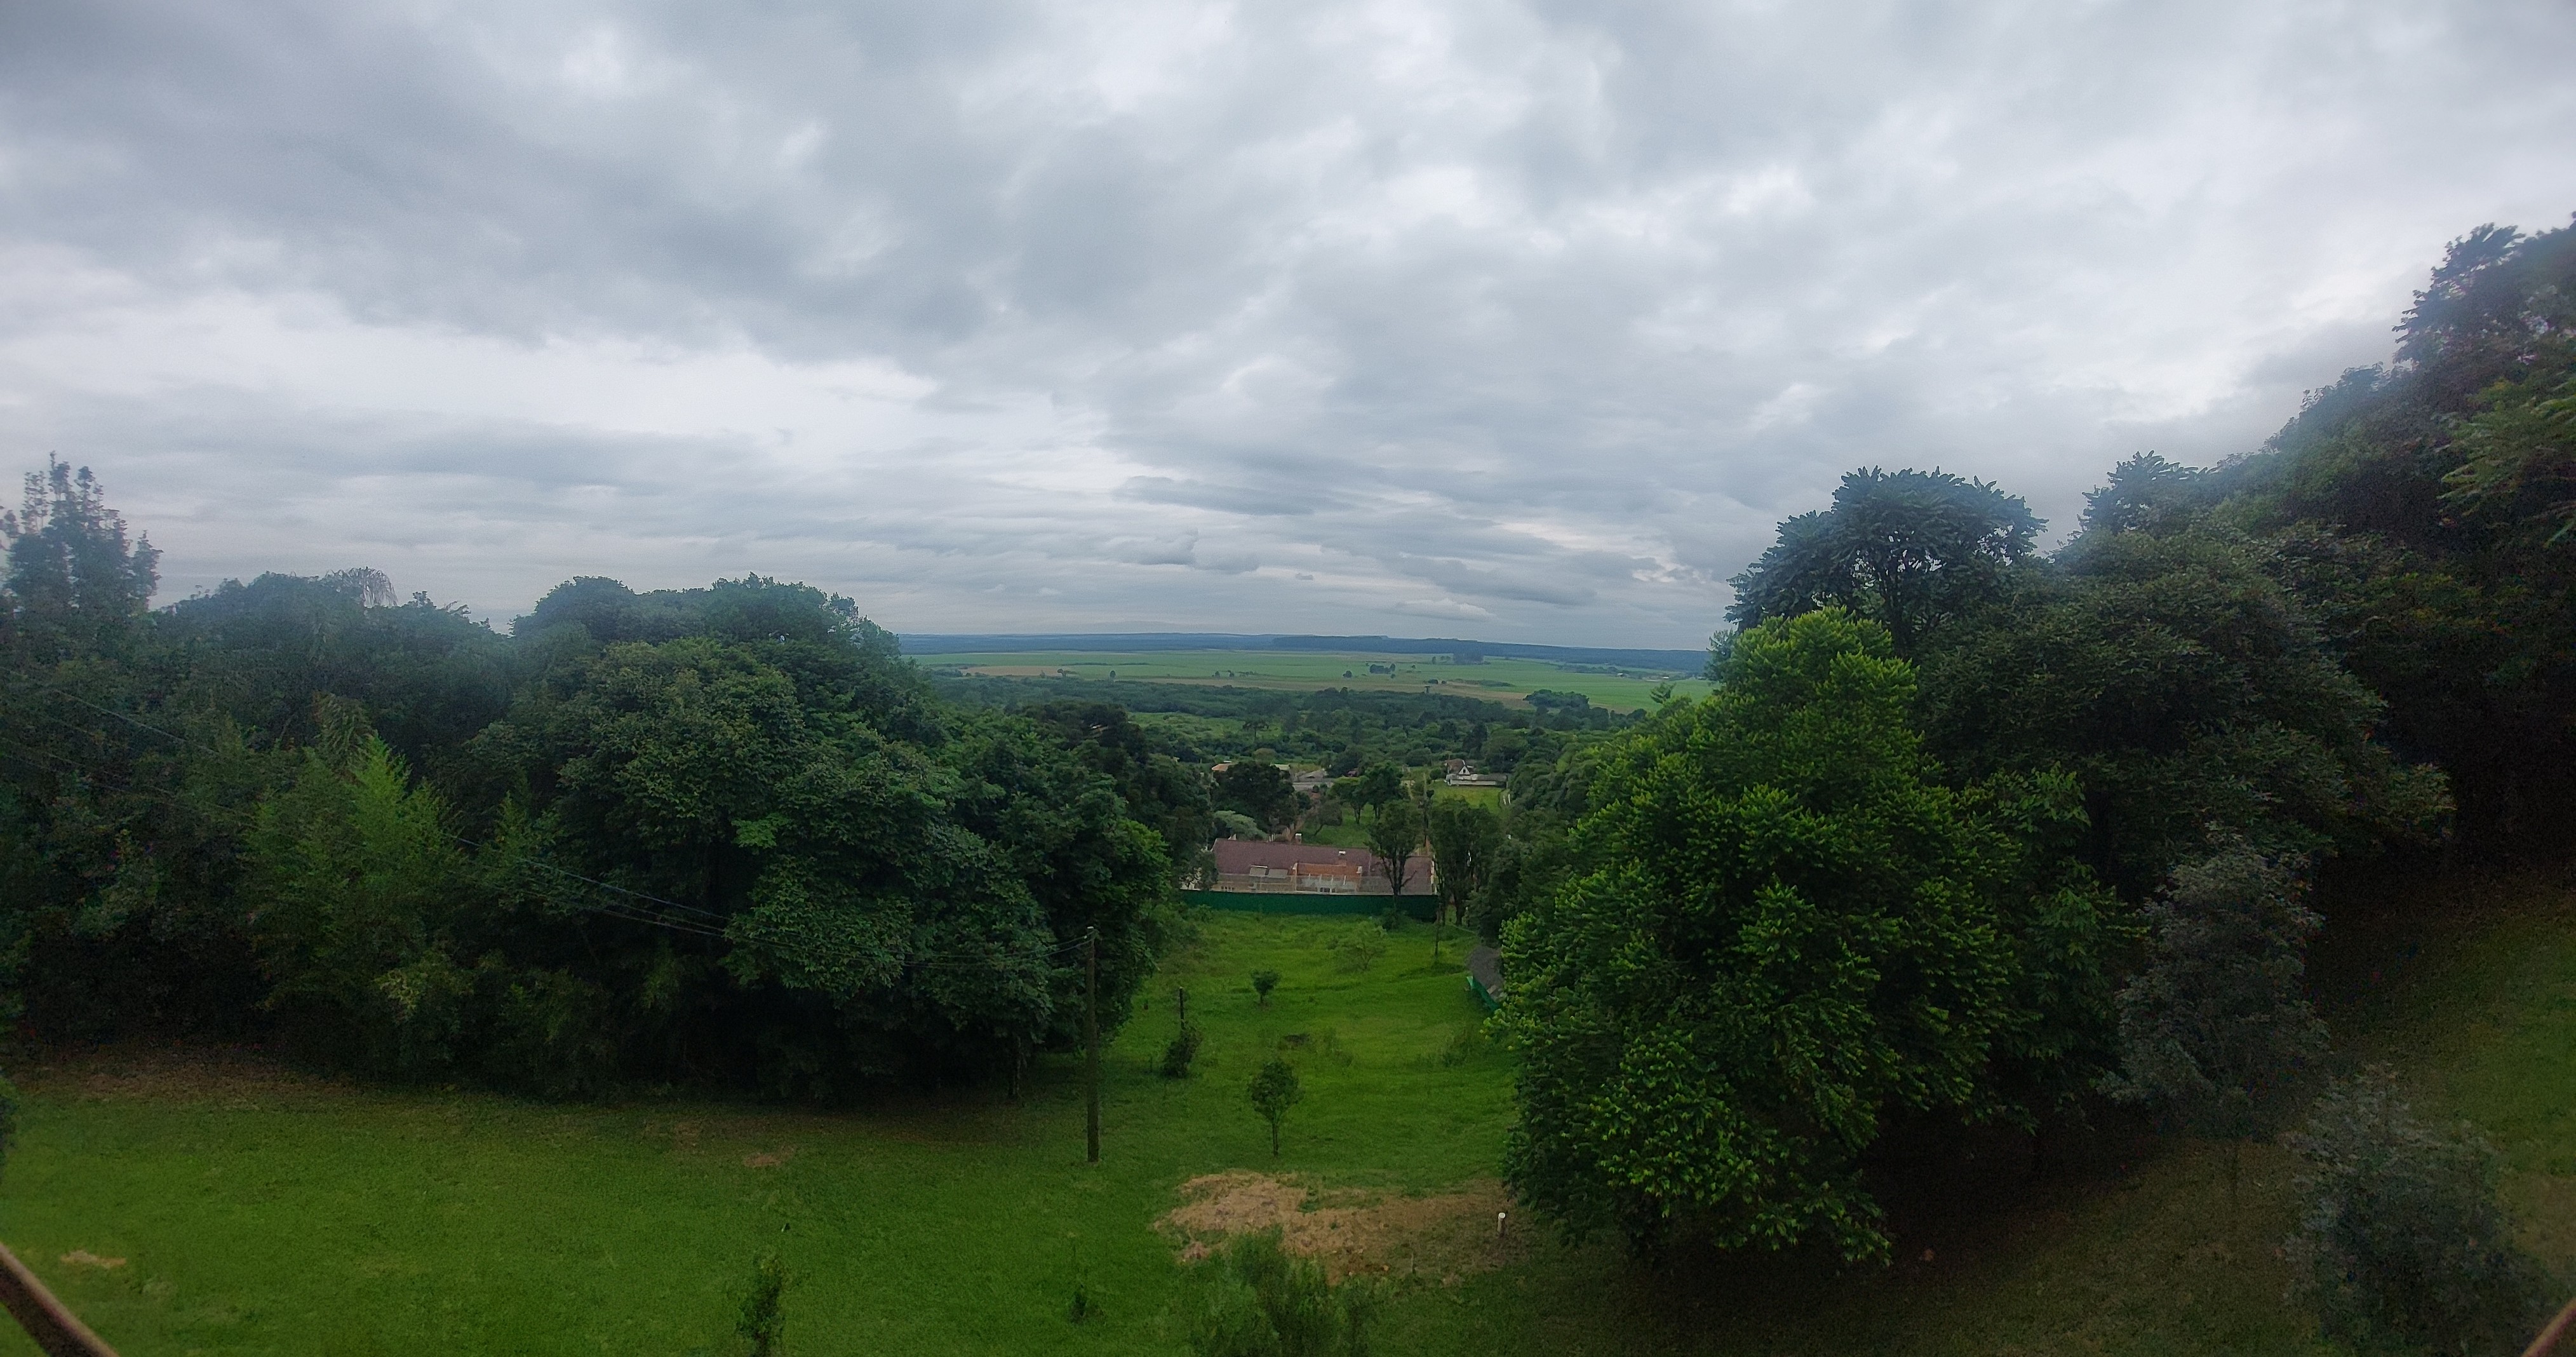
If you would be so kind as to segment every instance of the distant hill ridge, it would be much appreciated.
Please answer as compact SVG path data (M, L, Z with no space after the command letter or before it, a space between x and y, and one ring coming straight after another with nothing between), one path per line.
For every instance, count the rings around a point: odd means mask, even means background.
M1242 650L1272 649L1339 652L1421 654L1443 653L1524 658L1578 664L1608 665L1695 674L1703 668L1707 657L1703 651L1632 648L1572 647L1445 638L1199 633L1008 634L902 634L898 638L909 655L1020 651L1070 651L1139 652L1213 649Z

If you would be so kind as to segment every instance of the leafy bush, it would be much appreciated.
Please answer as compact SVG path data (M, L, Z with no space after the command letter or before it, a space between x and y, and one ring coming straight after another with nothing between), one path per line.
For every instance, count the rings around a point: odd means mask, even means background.
M2155 1105L2190 1129L2211 1136L2245 1137L2267 1128L2296 1069L2325 1048L2325 1032L2303 992L2305 943L2321 922L2303 903L2297 861L2266 856L2241 842L2175 870L2165 891L2142 911L2153 930L2148 965L2119 995L2122 1071L2103 1082L2114 1099Z
M1355 925L1341 936L1332 939L1326 945L1335 955L1343 969L1361 972L1369 970L1385 951L1387 946L1386 929L1380 923L1370 922Z
M1991 823L1983 803L1943 786L1911 723L1915 677L1879 625L1831 608L1763 623L1737 637L1724 687L1701 703L1671 705L1603 753L1591 811L1573 834L1587 872L1538 902L1503 932L1512 992L1497 1031L1519 1056L1519 1120L1506 1149L1506 1179L1523 1201L1573 1229L1617 1228L1642 1250L1670 1231L1692 1231L1723 1247L1783 1248L1813 1237L1853 1258L1884 1257L1889 1244L1859 1167L1886 1124L1910 1116L1988 1116L2004 1094L1996 1063L2067 1020L2051 994L2077 990L2049 957L2087 957L2107 944L2099 892L2058 893L2050 947L2029 935L2022 826Z
M1263 969L1252 972L1251 981L1260 1005L1266 1008L1269 996L1282 979L1280 972L1272 969Z
M1194 1025L1183 1025L1167 1045L1160 1061L1159 1070L1163 1077L1177 1079L1188 1075L1202 1044L1202 1032Z
M1256 1072L1247 1087L1247 1097L1255 1110L1268 1124L1272 1135L1274 1158L1280 1153L1280 1129L1288 1110L1302 1099L1303 1091L1294 1067L1283 1058L1273 1057Z
M736 1334L741 1341L736 1350L745 1357L774 1357L783 1351L784 1295L791 1278L780 1256L773 1251L764 1255L756 1262L752 1282L743 1299L736 1325Z
M1193 1269L1196 1285L1187 1338L1198 1357L1366 1357L1377 1306L1377 1294L1362 1283L1331 1284L1319 1264L1286 1253L1280 1229L1236 1237Z
M5 1170L6 1162L15 1142L17 1126L17 1096L15 1088L4 1076L0 1076L0 1170Z
M2366 1348L2471 1353L2517 1351L2547 1306L2540 1268L2511 1238L2511 1221L2495 1199L2500 1160L2491 1145L2466 1123L2442 1130L2423 1124L2397 1095L2392 1071L2376 1065L2320 1097L2303 1131L2284 1138L2307 1165L2298 1183L2306 1201L2299 1232L2287 1242L2296 1293L2316 1307L2328 1335Z

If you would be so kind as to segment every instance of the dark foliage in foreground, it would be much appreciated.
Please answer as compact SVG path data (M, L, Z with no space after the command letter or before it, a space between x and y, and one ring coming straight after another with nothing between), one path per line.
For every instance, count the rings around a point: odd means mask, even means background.
M1934 471L1854 471L1825 508L1784 521L1775 545L1736 581L1735 630L1712 640L1713 698L1665 705L1635 728L1514 771L1514 804L1474 913L1502 938L1510 997L1499 1023L1522 1060L1507 1174L1522 1199L1575 1229L1613 1228L1644 1250L1681 1235L1736 1248L1823 1242L1854 1258L1886 1253L1868 1166L1882 1137L1998 1123L2039 1126L2105 1089L2201 1133L2256 1135L2294 1109L2323 1035L2304 997L2305 870L2438 844L2475 856L2565 850L2550 838L2576 805L2576 233L2483 229L2458 242L2406 318L2395 365L2344 374L2259 453L2204 471L2142 453L2115 467L2066 547L2037 555L2038 521L2001 488Z
M2500 1156L2474 1128L2427 1126L2398 1096L2392 1072L2376 1066L2322 1095L2303 1130L2287 1139L2306 1167L2298 1183L2306 1201L2298 1232L2286 1244L2297 1290L2315 1306L2329 1336L2368 1349L2509 1355L2520 1350L2552 1299L2539 1265L2514 1241L2511 1222L2496 1198Z
M11 566L0 624L8 719L0 813L0 938L12 1012L45 1038L173 1028L274 1034L337 1063L412 1077L466 1074L556 1094L588 1094L635 1081L728 1084L788 1096L836 1096L876 1077L947 1078L1009 1072L1079 1032L1078 938L1098 932L1104 1020L1114 1027L1157 959L1178 862L1205 849L1209 807L1199 779L1143 750L1121 714L1070 710L1024 717L950 708L848 600L756 577L642 596L595 577L560 587L507 637L422 598L399 604L373 571L314 579L269 575L147 613L154 556L107 507L95 482L54 465L9 522Z

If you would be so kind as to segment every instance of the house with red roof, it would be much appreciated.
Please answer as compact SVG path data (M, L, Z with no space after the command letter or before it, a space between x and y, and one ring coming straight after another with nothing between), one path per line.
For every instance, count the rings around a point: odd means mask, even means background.
M1213 846L1216 868L1214 889L1228 891L1297 892L1344 894L1391 894L1379 857L1363 848L1228 838L1217 840ZM1419 889L1429 878L1427 855L1409 869L1407 885Z

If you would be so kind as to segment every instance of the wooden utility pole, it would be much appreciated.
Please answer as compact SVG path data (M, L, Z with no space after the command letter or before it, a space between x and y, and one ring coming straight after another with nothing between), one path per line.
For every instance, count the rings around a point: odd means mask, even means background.
M46 1286L4 1246L0 1246L0 1302L48 1357L117 1357L114 1351L55 1298Z
M1100 1044L1097 1017L1097 929L1093 928L1086 931L1086 991L1085 1036L1087 1048L1087 1108L1086 1115L1087 1163L1098 1164L1101 1158L1100 1071Z

